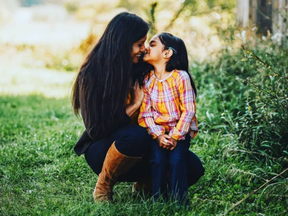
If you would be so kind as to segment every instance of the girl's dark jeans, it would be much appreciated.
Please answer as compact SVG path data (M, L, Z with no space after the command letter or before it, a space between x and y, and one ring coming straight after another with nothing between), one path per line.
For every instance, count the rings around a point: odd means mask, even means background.
M92 143L85 153L85 158L88 164L95 173L99 175L102 169L103 163L107 152L113 142L116 141L115 144L118 151L125 155L135 157L139 157L143 156L141 160L132 167L128 172L124 174L119 177L118 181L123 181L134 182L142 180L151 177L151 169L149 163L149 159L148 154L150 147L151 139L146 130L138 125L128 125L118 130L109 137ZM188 186L195 184L204 173L204 169L201 162L197 156L192 152L190 150L187 154L187 168Z
M157 200L161 195L164 199L168 198L167 194L168 190L169 190L172 199L178 201L187 201L188 188L187 169L187 157L191 139L189 135L187 135L185 140L179 140L176 147L172 151L161 147L159 147L158 141L154 140L151 143L150 159L150 163L152 174L152 193L155 200Z

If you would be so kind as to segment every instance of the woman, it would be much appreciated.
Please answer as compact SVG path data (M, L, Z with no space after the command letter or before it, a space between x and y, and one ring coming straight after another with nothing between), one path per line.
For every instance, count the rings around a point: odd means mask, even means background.
M147 33L149 29L149 25L138 16L127 12L124 12L117 15L111 20L101 38L89 54L81 67L74 84L72 102L75 114L78 115L80 110L86 129L77 143L74 149L78 155L85 153L85 159L93 171L99 176L93 195L95 201L112 200L112 188L117 181L139 181L150 175L149 161L142 158L147 152L149 147L149 136L145 129L135 124L130 124L131 118L136 115L144 96L144 94L136 80L140 78L133 74L133 65L137 64L145 50L144 43L147 37ZM200 161L194 153L189 154L188 180L191 184L195 183L203 175L204 170Z

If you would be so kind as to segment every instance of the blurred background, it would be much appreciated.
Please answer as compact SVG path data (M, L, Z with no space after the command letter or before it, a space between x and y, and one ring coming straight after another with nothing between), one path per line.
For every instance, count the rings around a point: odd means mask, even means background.
M85 56L100 37L111 18L120 12L125 11L136 13L151 24L149 36L161 31L168 31L184 39L189 52L191 64L214 59L224 50L239 50L244 43L258 43L254 38L261 37L263 41L272 40L280 45L284 45L287 37L286 19L287 13L287 0L242 0L161 0L157 1L153 0L142 1L138 0L11 0L0 0L0 71L1 75L0 88L0 94L29 94L33 93L42 94L46 96L59 97L67 96L75 73L63 73L67 72L76 72L81 64Z

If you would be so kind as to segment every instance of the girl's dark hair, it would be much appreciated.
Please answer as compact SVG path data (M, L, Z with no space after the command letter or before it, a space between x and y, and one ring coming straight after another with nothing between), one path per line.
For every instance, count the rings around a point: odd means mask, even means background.
M125 105L129 90L130 81L132 77L132 64L131 53L133 44L145 36L149 29L149 24L136 15L127 12L123 12L115 16L108 24L102 36L98 42L88 55L81 67L74 83L72 95L72 104L75 114L78 115L81 107L82 116L86 126L90 127L93 123L97 122L97 126L108 132L115 128L120 121L124 118L125 112Z
M175 36L169 33L163 32L158 35L159 38L161 42L164 46L164 49L172 49L173 53L173 54L168 62L167 61L166 67L166 71L173 71L174 69L183 70L187 72L189 76L191 84L196 96L197 94L196 86L195 85L192 77L189 72L189 64L187 50L185 45L182 39Z

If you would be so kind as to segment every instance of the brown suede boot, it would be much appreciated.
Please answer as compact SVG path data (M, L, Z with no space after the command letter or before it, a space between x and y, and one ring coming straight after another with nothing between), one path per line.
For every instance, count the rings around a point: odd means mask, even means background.
M112 191L113 186L115 185L117 181L119 176L125 173L132 167L136 164L135 163L141 159L141 157L130 157L123 154L118 151L115 145L115 142L113 142L106 155L103 165L101 173L99 175L98 179L93 195L95 202L102 201L111 201L113 192Z

